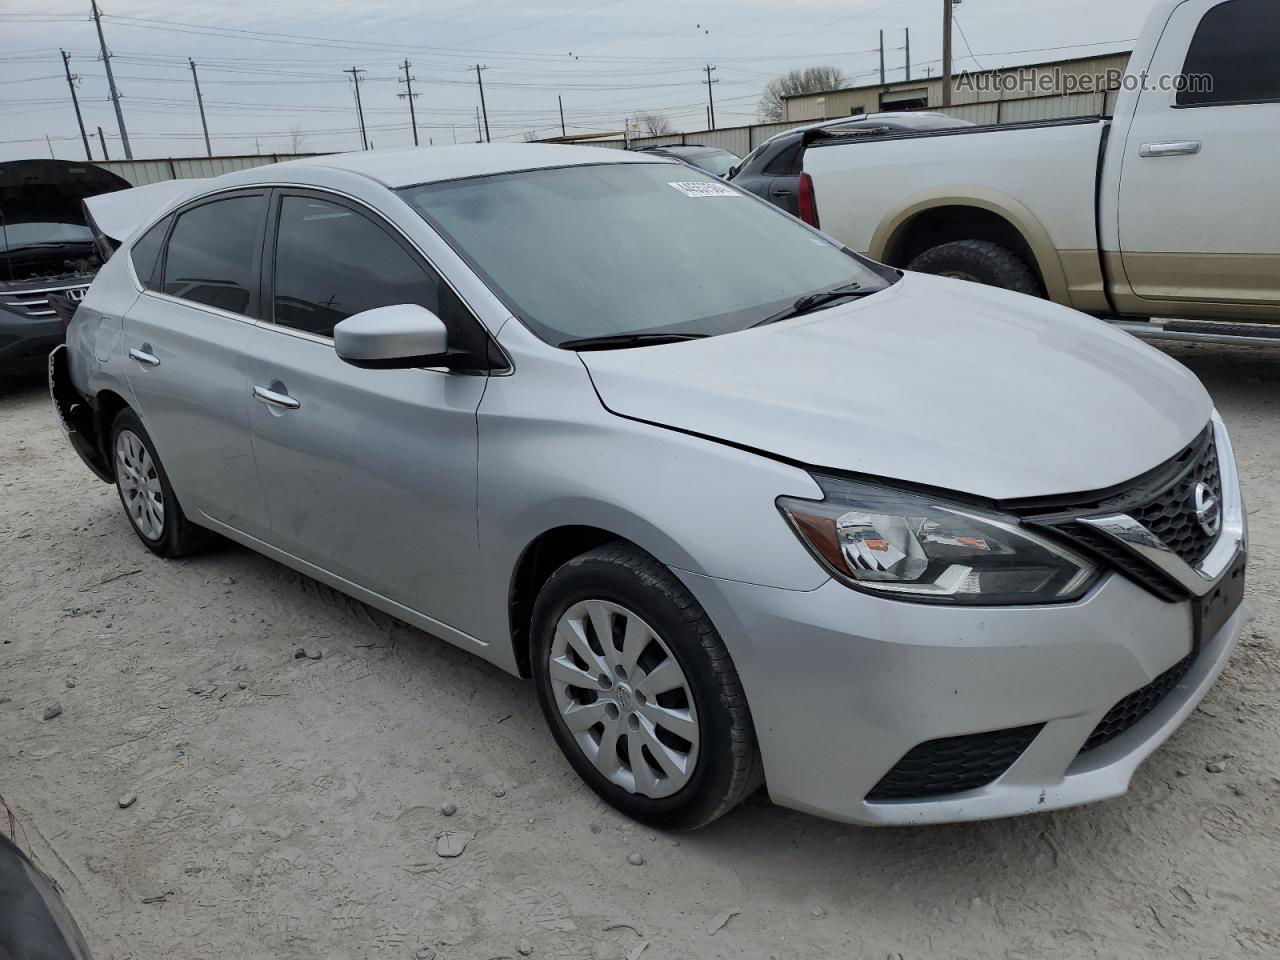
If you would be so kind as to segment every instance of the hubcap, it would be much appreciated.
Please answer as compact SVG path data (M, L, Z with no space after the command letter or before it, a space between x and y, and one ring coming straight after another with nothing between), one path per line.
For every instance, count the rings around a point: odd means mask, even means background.
M140 439L131 430L122 430L116 440L116 475L128 515L138 531L149 540L159 540L164 530L164 501L161 483L151 456Z
M695 768L700 739L697 715L688 681L668 645L637 614L603 599L575 603L560 617L550 649L549 674L556 702L566 726L584 755L607 779L631 793L657 799L674 794L687 783Z

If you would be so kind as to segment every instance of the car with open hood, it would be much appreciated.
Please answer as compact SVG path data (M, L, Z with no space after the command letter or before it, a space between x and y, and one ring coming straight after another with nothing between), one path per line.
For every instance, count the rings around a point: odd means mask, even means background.
M60 306L67 317L88 287L101 261L101 253L80 206L84 198L130 188L128 181L92 163L36 159L0 163L0 372L28 358L43 358L63 338L63 325L57 313Z
M393 150L294 161L209 179L169 198L110 196L122 245L100 271L49 366L54 403L73 445L96 475L114 484L139 540L161 558L187 554L217 532L532 681L552 734L583 781L615 807L652 825L689 829L720 816L762 784L777 803L853 823L902 824L986 818L1058 808L1122 794L1138 766L1193 710L1225 665L1244 623L1245 516L1230 438L1202 385L1179 363L1094 319L1025 295L880 266L728 182L655 155L534 144Z

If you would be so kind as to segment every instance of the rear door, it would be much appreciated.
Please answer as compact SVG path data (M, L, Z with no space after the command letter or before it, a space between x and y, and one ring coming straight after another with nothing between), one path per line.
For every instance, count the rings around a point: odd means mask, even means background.
M248 421L248 380L243 351L257 314L260 258L267 205L266 191L248 191L217 195L184 208L173 217L163 247L150 234L138 243L139 250L159 248L157 259L134 260L135 271L145 290L124 316L123 339L126 373L142 418L184 508L261 537L269 528L266 506L254 463Z
M454 291L391 224L369 208L330 194L279 190L270 217L264 322L250 332L251 379L240 386L250 401L256 459L270 507L273 543L296 557L465 633L474 614L479 561L476 519L477 412L487 376L434 369L363 370L341 361L333 348L333 327L353 313L393 304L415 303L434 311L448 327L450 348L474 349L483 357L489 339Z
M1268 314L1280 308L1280 218L1276 215L1275 198L1280 196L1280 164L1275 153L1280 125L1280 4L1272 0L1188 0L1174 9L1159 42L1125 142L1119 200L1119 235L1124 271L1136 295L1144 300L1234 304ZM1186 90L1149 89L1165 78L1185 76Z

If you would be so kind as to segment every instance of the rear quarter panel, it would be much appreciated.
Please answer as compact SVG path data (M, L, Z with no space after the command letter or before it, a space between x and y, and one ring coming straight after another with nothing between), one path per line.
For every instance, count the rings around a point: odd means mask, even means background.
M973 206L1002 215L1020 230L1036 257L1051 299L1078 307L1073 290L1087 298L1087 289L1101 286L1095 223L1095 190L1099 145L1105 125L1097 119L1077 123L975 128L971 130L813 146L804 153L804 170L812 176L822 230L851 248L882 260L897 236L922 211L945 206Z

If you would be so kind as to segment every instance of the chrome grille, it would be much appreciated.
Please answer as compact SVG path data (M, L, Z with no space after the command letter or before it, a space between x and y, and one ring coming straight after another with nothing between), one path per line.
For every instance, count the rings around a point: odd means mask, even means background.
M1204 483L1220 504L1224 498L1214 433L1210 426L1173 458L1136 480L1092 497L1088 502L1054 504L1051 512L1032 504L1018 511L1031 522L1047 527L1165 600L1176 601L1188 598L1186 589L1160 569L1128 551L1082 519L1110 514L1127 514L1152 533L1190 567L1195 569L1204 561L1218 537L1207 533L1197 519L1193 495L1198 483Z
M9 309L35 319L55 317L56 313L49 301L49 295L53 293L62 293L74 302L82 301L88 289L88 283L79 285L23 289L25 290L0 292L0 303Z

